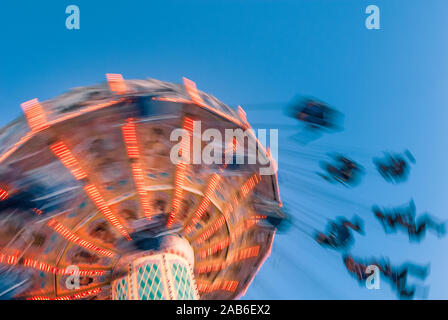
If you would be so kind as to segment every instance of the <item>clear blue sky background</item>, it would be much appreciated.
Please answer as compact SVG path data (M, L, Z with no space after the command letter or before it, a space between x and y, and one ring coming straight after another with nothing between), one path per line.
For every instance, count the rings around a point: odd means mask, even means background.
M414 197L418 212L426 211L448 220L447 176L447 135L448 69L447 0L290 0L273 0L105 1L68 1L18 1L2 5L0 12L0 31L2 46L0 56L0 80L1 126L20 115L20 102L36 97L44 100L60 94L70 88L104 81L105 72L121 73L127 78L153 78L178 82L185 76L197 82L199 88L215 95L227 104L246 106L249 121L280 129L280 168L281 190L286 206L294 217L318 228L324 228L325 219L299 212L290 201L298 202L325 217L359 214L366 220L366 236L356 238L353 254L360 257L388 255L395 264L410 260L421 263L431 262L431 273L426 282L430 287L429 298L448 298L448 271L447 238L439 240L431 234L420 244L409 244L406 236L401 234L386 237L368 210L371 204L399 205ZM385 282L379 291L363 289L347 274L337 253L320 248L304 233L292 228L288 233L278 235L271 255L244 298L253 299L392 299L396 297ZM291 141L293 120L284 117L280 108L297 94L310 94L330 103L345 114L345 132L328 135L304 148ZM367 174L361 185L354 189L325 185L311 173L318 169L317 163L291 154L287 150L305 152L321 158L325 151L342 151L363 163ZM375 172L370 159L384 150L402 151L408 147L417 159L408 183L396 186L385 183ZM72 31L65 29L65 7L71 4L77 4L81 11L81 30ZM367 30L364 25L366 7L375 3L381 10L381 30ZM297 174L290 174L293 166Z

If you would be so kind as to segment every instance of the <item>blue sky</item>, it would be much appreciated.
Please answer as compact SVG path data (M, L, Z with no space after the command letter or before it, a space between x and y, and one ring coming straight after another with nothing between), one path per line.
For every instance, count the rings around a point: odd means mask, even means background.
M325 222L299 213L288 200L299 202L326 217L358 214L366 220L366 235L357 238L352 253L358 257L389 256L394 264L410 260L421 263L431 262L431 273L426 283L431 286L429 298L447 298L448 240L429 235L421 244L409 244L405 234L386 237L367 209L374 203L389 205L404 204L413 196L419 212L427 211L442 219L448 219L447 170L446 126L448 93L447 62L448 46L445 35L448 28L446 0L339 0L257 0L123 1L73 1L52 2L20 1L1 5L0 27L3 46L0 55L0 101L2 108L0 124L4 125L20 114L20 103L35 97L44 100L60 94L71 88L103 81L106 72L123 74L125 78L153 78L176 82L185 76L195 81L200 89L213 94L227 104L246 107L249 121L279 128L281 191L286 204L297 219L305 219L316 228L324 228ZM281 299L315 298L338 299L391 299L395 297L385 282L379 291L363 289L345 272L338 254L318 247L308 236L294 229L277 237L272 254L244 298ZM291 141L293 120L284 118L281 108L297 94L312 95L330 103L345 114L345 131L326 136L304 148ZM281 151L294 150L322 157L325 151L342 151L364 164L367 173L360 187L352 189L326 185L313 176L317 163ZM385 150L402 151L407 148L412 151L417 160L407 184L395 186L385 183L375 172L370 159ZM381 9L381 30L367 30L364 25L366 7L371 3ZM71 4L79 5L81 13L81 30L65 29L65 7ZM297 165L297 176L281 170ZM353 202L335 201L335 197L348 199Z

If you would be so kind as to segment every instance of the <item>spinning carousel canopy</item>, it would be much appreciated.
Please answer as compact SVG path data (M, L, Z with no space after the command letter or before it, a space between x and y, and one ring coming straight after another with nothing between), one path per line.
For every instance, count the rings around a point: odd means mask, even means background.
M283 219L276 175L260 175L260 164L194 164L188 161L172 162L170 155L178 141L171 141L170 136L174 129L182 128L194 140L193 126L200 121L202 131L212 127L224 133L225 129L250 129L242 109L234 110L213 97L198 90L192 81L185 79L183 85L152 80L125 80L119 75L108 74L108 84L78 88L51 100L40 102L35 98L22 104L24 115L0 130L0 298L33 299L204 299L234 299L243 294L270 252L276 229L272 222ZM248 135L247 139L254 140L266 161L272 162L270 155L254 136ZM245 145L223 145L223 156ZM186 145L181 141L180 155L187 155ZM202 148L208 144L198 140Z

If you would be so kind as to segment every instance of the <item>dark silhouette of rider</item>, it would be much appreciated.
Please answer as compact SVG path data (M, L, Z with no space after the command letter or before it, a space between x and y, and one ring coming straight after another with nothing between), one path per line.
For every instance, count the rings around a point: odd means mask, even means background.
M402 182L406 180L410 170L410 164L406 161L404 156L400 155L393 155L389 153L386 153L385 158L382 159L374 158L373 161L376 166L378 171L381 175L386 181L391 182L397 183ZM408 150L404 153L414 164L415 160Z
M413 240L420 241L424 236L428 229L435 231L439 237L443 236L446 232L446 227L445 223L437 223L430 215L425 213L416 219L416 208L413 200L411 200L407 208L396 208L388 211L386 210L382 210L377 206L373 206L372 210L375 216L382 225L386 233L390 233L395 232L400 229L407 231L410 239Z
M316 241L321 245L326 247L330 247L334 249L345 249L352 245L353 241L353 236L351 230L353 230L363 235L362 226L362 221L359 217L355 216L351 221L343 217L339 217L334 221L330 221L328 225L325 233L321 232L318 232L315 237Z
M350 274L354 275L360 284L364 283L372 273L367 273L368 266L376 266L397 293L400 299L412 299L416 293L417 285L407 286L407 276L411 274L421 279L425 279L429 272L429 265L424 267L408 262L404 263L400 266L392 266L388 260L389 259L383 259L379 260L373 259L367 262L362 262L356 259L349 254L345 254L343 257L343 261L346 268Z
M354 185L358 182L362 169L357 163L350 159L342 155L333 156L335 163L333 164L325 161L322 165L323 169L327 172L329 176L327 176L320 174L325 180L332 182L332 181L339 182L345 185Z

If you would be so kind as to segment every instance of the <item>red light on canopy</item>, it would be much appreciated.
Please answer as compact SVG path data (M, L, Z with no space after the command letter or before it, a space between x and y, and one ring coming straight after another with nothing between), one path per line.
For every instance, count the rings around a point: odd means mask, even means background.
M259 221L267 218L266 216L258 215L253 215L248 219L240 223L234 230L231 236L227 236L220 240L212 244L208 247L199 251L199 255L202 259L224 249L230 245L230 243L234 241L246 231L256 225Z
M235 209L238 205L255 187L261 180L261 178L258 174L254 174L242 185L241 189L241 199L235 196L233 197L233 201L227 202L225 207L223 211L223 215L218 218L210 227L194 241L199 244L203 242L209 238L218 230L223 226L225 222L229 217L231 211Z
M0 189L0 201L6 200L8 197L9 196L7 191L1 188Z
M69 241L74 243L80 246L90 250L101 255L109 257L113 257L114 253L109 250L101 248L90 242L81 238L72 232L67 228L63 225L55 220L56 219L52 219L48 222L48 226L57 232L63 237Z
M86 174L68 148L64 143L60 141L51 145L50 148L53 152L70 172L72 173L76 180L80 180L86 178L88 174Z
M136 184L137 192L139 194L140 202L143 212L145 216L148 220L151 220L151 213L150 206L147 193L145 189L145 184L143 170L139 161L140 155L135 125L132 118L128 118L126 124L122 127L122 131L129 158L133 160L131 166L135 184Z
M60 275L72 275L75 271L70 271L66 269L56 267L44 262L32 259L26 258L23 262L23 266L37 270ZM107 271L103 270L80 270L76 272L81 276L98 276L106 274Z
M235 280L216 280L212 283L207 282L198 280L197 285L199 292L204 293L210 293L210 292L219 290L232 292L235 291L238 286L239 282Z
M258 256L260 248L260 245L251 247L245 248L235 253L231 253L225 262L221 262L205 264L197 266L195 271L200 274L205 273L213 272L221 270L233 263L243 260Z
M25 102L21 104L21 106L25 114L28 124L32 131L36 131L44 129L48 127L45 113L43 108L39 102L37 98L30 100Z
M136 130L135 125L132 118L128 118L126 124L122 127L122 131L129 158L139 158L140 156L137 140Z
M103 290L101 288L97 288L95 289L89 290L77 293L78 294L73 295L69 295L61 296L53 298L45 296L36 296L28 298L27 300L75 300L79 299L93 295L100 293Z
M198 91L196 86L195 82L192 81L184 77L183 76L183 80L185 88L187 92L191 99L191 101L199 105L205 105L205 104Z
M106 74L106 77L111 91L118 95L126 94L127 90L126 84L121 74Z
M178 213L180 209L183 196L183 187L185 180L185 174L187 166L187 163L181 160L176 166L176 169L174 185L174 193L171 206L171 209L167 224L169 229L175 221ZM184 157L189 153L190 143L183 140L187 139L191 141L191 137L193 130L193 126L194 124L192 119L188 117L184 117L183 129L188 132L188 137L182 137L180 148L181 155Z
M187 233L191 232L194 227L201 218L206 211L209 206L211 202L210 198L215 191L217 186L221 180L221 176L219 174L215 173L211 177L207 187L206 191L197 211L196 212L191 221L189 225L185 229Z
M108 206L96 187L92 184L84 186L84 189L106 219L117 229L119 233L123 235L126 239L131 240L131 238L128 233Z
M78 181L87 177L87 175L66 145L61 141L51 145L50 148L53 152L60 160L64 165L73 175ZM93 201L100 211L113 226L126 238L130 241L130 236L106 204L95 185L89 184L84 187L84 189L89 196Z
M18 256L16 255L12 255L0 254L0 263L4 263L6 264L13 265L17 264L18 260Z

